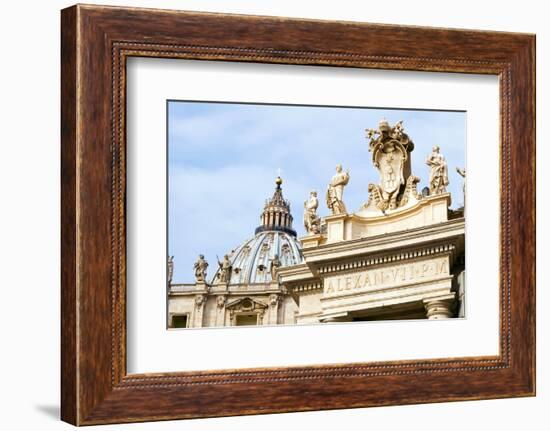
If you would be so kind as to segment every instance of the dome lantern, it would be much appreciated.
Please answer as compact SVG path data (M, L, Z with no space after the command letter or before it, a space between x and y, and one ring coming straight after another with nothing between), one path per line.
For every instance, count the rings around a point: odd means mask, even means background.
M260 225L256 228L254 237L246 241L227 255L230 261L230 274L227 281L221 277L221 266L212 278L212 285L226 283L231 286L242 285L260 285L269 286L275 279L276 268L298 264L302 262L301 246L292 227L292 216L290 212L290 203L284 199L282 192L282 179L279 175L275 181L276 186L272 197L266 201L260 219Z
M260 225L256 228L255 233L267 231L280 231L288 233L296 238L296 232L293 230L292 225L293 218L290 211L290 203L284 199L281 186L283 182L282 178L278 176L275 181L276 187L272 198L267 200L260 218Z

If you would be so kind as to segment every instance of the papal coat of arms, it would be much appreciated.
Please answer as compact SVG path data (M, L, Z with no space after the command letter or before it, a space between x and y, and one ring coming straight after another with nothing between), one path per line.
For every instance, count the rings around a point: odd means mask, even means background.
M372 154L372 162L379 172L380 176L379 184L369 184L369 200L363 208L374 206L382 211L395 209L405 205L411 196L417 198L416 185L419 181L418 177L411 175L411 165L410 154L414 148L414 143L404 131L402 121L397 122L392 128L386 120L380 120L378 129L366 129L369 146L369 150Z

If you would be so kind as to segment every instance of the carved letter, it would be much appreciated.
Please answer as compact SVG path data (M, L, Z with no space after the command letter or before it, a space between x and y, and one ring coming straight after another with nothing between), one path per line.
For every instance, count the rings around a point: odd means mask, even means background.
M447 273L447 263L446 259L444 259L440 261L439 264L435 263L436 269L436 274L440 274Z
M352 286L352 282L351 277L347 276L349 277L346 277L345 282L345 288L346 290L350 290Z

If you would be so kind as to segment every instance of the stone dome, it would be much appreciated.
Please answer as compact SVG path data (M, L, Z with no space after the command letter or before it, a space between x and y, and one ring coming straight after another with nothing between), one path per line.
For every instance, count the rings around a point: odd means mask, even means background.
M229 285L242 284L262 284L272 282L271 271L271 265L277 254L280 261L281 267L298 264L302 261L299 243L296 238L285 232L279 231L264 231L257 234L252 238L246 241L229 255L232 268ZM217 272L213 281L216 282Z
M231 265L231 273L229 279L229 285L246 284L266 284L272 281L271 269L273 261L278 259L279 267L283 267L302 263L302 257L300 244L296 237L296 233L292 228L292 216L290 212L290 203L283 198L281 185L282 180L279 176L276 180L276 188L272 198L267 200L260 218L260 224L255 231L255 236L249 239L228 254ZM216 284L219 280L219 268L212 278L212 284Z

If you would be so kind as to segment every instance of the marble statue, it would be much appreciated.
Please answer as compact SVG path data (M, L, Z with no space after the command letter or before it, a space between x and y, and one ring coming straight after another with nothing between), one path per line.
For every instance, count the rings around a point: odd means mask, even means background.
M430 174L429 183L430 195L438 195L446 192L446 187L449 183L448 176L448 171L447 164L444 157L440 152L439 146L434 146L431 154L426 161L426 163L430 168Z
M174 265L174 261L173 260L174 256L169 256L167 265L168 267L168 277L167 277L169 286L172 282L173 278Z
M344 187L348 184L350 176L348 171L344 172L343 171L342 165L338 164L336 167L336 174L332 177L331 181L328 186L326 197L327 205L330 210L331 210L333 215L339 214L343 214L347 213L345 205L343 201L343 195Z
M404 131L403 122L399 121L392 128L386 120L382 119L379 123L378 129L366 129L369 146L369 150L372 154L372 163L379 173L380 177L379 184L369 184L368 188L369 194L369 201L362 208L372 207L382 211L392 210L405 205L413 199L421 198L415 189L419 179L411 174L411 163L410 154L414 148L413 142Z
M320 219L317 214L317 210L319 204L316 191L311 191L310 194L309 199L304 202L304 218L303 220L305 229L308 234L316 234L320 233Z
M464 178L466 177L466 170L467 169L463 168L456 167L456 170L458 174ZM465 192L465 183L464 181L463 188L463 192Z
M231 263L229 259L229 255L225 254L222 262L221 263L218 259L218 264L220 269L218 275L219 281L223 283L229 283L232 267Z
M194 265L195 277L197 282L203 283L205 282L207 273L206 273L208 266L208 262L205 260L204 255L200 254L198 259L195 263Z
M275 281L276 279L276 275L277 269L281 266L281 262L277 253L275 255L271 262L270 272L272 280Z
M456 167L456 170L459 175L465 179L466 177L466 170L467 169L463 168ZM465 188L466 184L464 180L463 184L463 188L464 202L465 204L465 192L466 194Z

